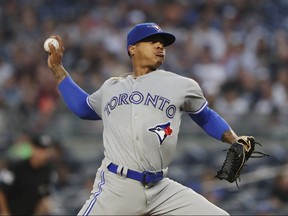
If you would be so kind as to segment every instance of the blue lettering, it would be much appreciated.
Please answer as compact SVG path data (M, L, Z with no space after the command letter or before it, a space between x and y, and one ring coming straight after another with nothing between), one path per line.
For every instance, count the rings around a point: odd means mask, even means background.
M166 98L162 97L161 97L158 99L162 101L159 107L157 108L163 111L163 109L167 102L169 105L170 101L170 100Z
M118 100L118 99L115 95L110 101L109 106L112 111L115 107L116 107L118 103L117 104Z
M152 96L149 92L145 97L141 92L137 91L133 91L131 95L129 95L126 93L122 93L117 96L113 96L110 100L111 101L107 102L104 108L104 112L106 112L108 116L109 114L110 116L111 111L115 109L118 106L123 105L127 105L131 103L136 105L142 103L147 106L152 105L153 107L165 112L166 116L171 119L175 116L176 112L177 109L175 105L171 104L170 105L170 100L164 97L157 95ZM158 108L157 106L158 103Z
M105 106L104 111L105 112L106 112L108 116L110 113L109 107L109 103L108 102Z
M121 94L119 96L119 100L118 105L127 104L129 104L127 100L128 96L128 94L126 93Z
M150 102L154 107L155 109L158 101L159 96L157 95L154 96L154 99L148 92L144 105L150 106L149 105Z
M132 92L132 93L129 98L130 102L134 104L139 104L143 101L144 97L140 92L136 91Z
M174 105L169 105L166 110L166 113L167 117L171 119L172 118L173 118L176 112L176 106Z

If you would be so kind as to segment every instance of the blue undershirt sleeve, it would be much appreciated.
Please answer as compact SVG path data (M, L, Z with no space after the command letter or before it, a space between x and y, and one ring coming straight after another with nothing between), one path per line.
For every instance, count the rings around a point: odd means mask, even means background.
M101 120L101 118L89 105L87 101L87 99L89 95L84 91L74 82L70 76L67 76L58 86L58 88L62 96L65 103L70 110L79 117L83 119L90 120Z
M189 114L189 115L205 132L211 136L221 141L222 141L222 136L224 132L230 130L230 127L226 121L219 115L213 110L206 106L199 112L194 114L190 113Z

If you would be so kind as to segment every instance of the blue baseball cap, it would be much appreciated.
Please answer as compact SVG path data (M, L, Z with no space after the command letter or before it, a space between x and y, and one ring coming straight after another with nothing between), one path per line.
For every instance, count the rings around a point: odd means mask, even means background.
M151 36L156 35L160 36L163 40L164 44L164 46L168 46L175 42L176 39L174 35L170 33L162 31L162 29L155 23L149 22L151 23L142 23L135 25L133 29L128 33L127 38L127 50L130 45L134 45L138 42L146 38Z

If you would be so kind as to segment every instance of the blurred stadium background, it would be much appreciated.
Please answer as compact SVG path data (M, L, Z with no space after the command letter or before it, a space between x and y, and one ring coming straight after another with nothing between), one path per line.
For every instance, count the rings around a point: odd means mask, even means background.
M228 146L209 137L184 114L183 118L177 154L168 174L176 180L194 189L231 214L264 215L288 214L288 155L288 132L288 0L190 0L127 0L123 1L109 0L0 0L0 142L1 162L12 157L23 157L24 152L14 150L24 144L17 138L28 132L48 132L59 140L58 159L55 167L58 175L53 192L53 214L76 214L87 197L97 168L103 156L102 138L101 134L102 128L101 122L86 121L78 119L67 110L58 93L54 79L46 64L47 56L43 49L43 41L52 34L58 34L63 37L66 50L63 63L75 81L89 93L95 91L108 77L120 75L131 70L129 59L125 47L127 31L136 23L150 21L158 23L162 28L175 34L177 39L175 44L167 49L167 57L163 68L195 79L201 84L211 107L223 116L238 134L255 136L263 145L263 149L272 156L267 159L251 159L245 169L238 190L236 185L214 179L214 175L221 165L226 154L223 150Z

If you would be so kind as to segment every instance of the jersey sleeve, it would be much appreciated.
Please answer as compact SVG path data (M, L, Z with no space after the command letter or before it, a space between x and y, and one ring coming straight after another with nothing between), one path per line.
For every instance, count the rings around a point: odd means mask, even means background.
M183 110L188 113L192 113L194 114L201 111L203 108L207 106L207 101L203 94L203 92L199 85L195 80L191 79L187 79L186 91L184 99Z
M92 94L87 97L87 102L92 109L101 117L102 117L102 108L101 110L102 104L102 98L103 86L98 90L96 91Z
M122 77L112 77L108 79L107 79L99 89L92 94L87 97L87 102L91 109L93 109L102 119L102 114L103 110L102 109L102 105L103 95L106 91L109 91L109 87L114 84L118 82L118 81L122 79ZM105 88L105 92L104 91Z

